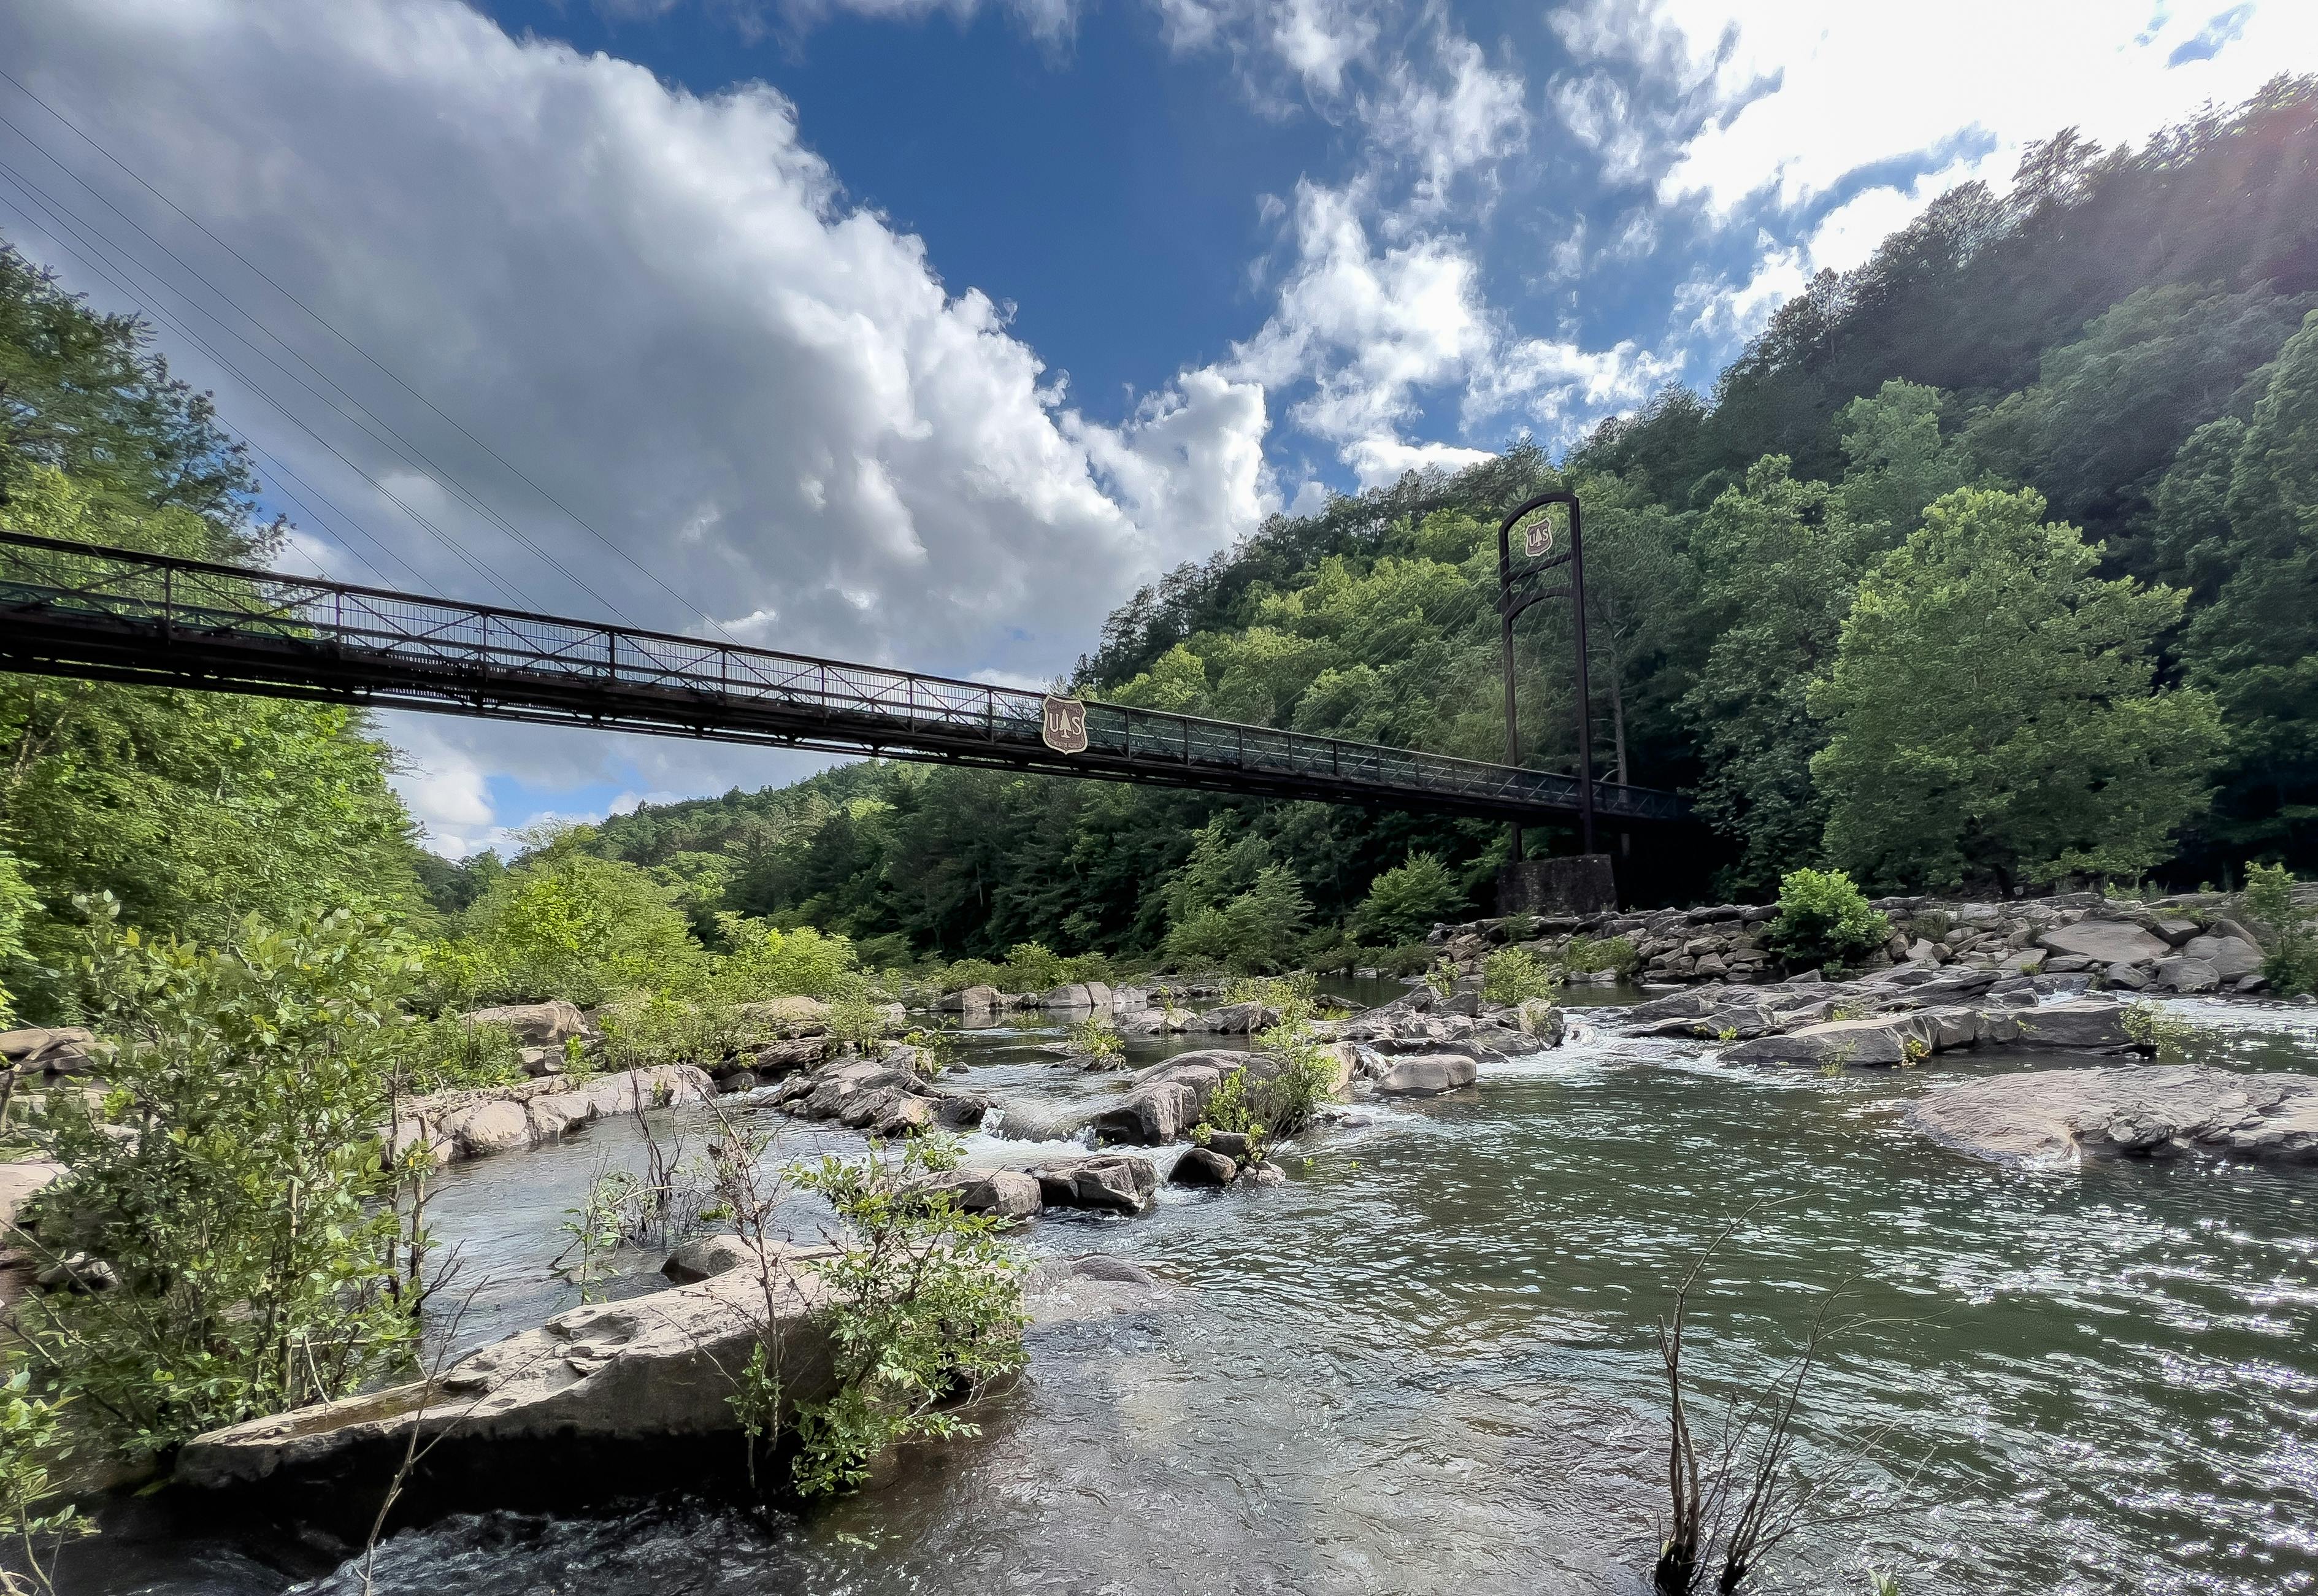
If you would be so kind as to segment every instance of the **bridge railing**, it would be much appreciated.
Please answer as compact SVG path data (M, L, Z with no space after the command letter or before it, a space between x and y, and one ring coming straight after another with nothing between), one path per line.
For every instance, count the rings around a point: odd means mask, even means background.
M272 648L284 679L374 661L402 700L432 693L449 704L553 687L564 704L573 688L624 695L609 724L644 713L705 731L723 715L747 713L810 729L822 740L900 750L933 739L947 750L974 742L1035 756L1035 767L1163 779L1170 770L1211 777L1289 778L1311 789L1560 809L1574 806L1577 784L1567 776L1097 701L1087 704L1085 753L1056 756L1042 748L1042 693L156 554L109 549L0 532L0 626L73 623L166 650ZM1686 807L1674 794L1597 783L1596 810L1613 818L1679 819Z

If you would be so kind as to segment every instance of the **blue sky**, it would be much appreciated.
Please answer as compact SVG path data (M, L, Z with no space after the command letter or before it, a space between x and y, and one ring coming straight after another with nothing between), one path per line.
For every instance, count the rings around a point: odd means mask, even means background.
M2318 63L2318 6L1969 0L1934 9L1822 0L1595 0L1457 6L1398 0L527 0L477 9L449 0L86 0L0 11L0 230L101 304L148 313L161 347L255 445L268 501L299 524L287 560L369 579L1015 683L1048 679L1092 641L1103 614L1160 570L1226 545L1271 514L1536 435L1556 450L1671 380L1703 384L1815 270L1849 268L1949 184L2008 181L2024 146L2067 126L2114 143ZM813 762L759 751L396 715L384 724L411 760L402 788L438 848L463 853L539 818L793 777Z

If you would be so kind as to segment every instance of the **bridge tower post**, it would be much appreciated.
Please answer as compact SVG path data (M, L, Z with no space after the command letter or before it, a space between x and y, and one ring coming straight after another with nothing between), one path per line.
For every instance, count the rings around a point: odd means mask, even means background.
M1560 489L1532 496L1505 516L1500 525L1500 600L1502 665L1508 767L1520 765L1514 641L1515 617L1537 602L1568 597L1572 603L1580 858L1601 863L1587 868L1580 897L1601 897L1610 871L1607 856L1595 854L1595 797L1591 736L1590 656L1584 585L1581 505L1575 491ZM1523 562L1517 567L1513 554L1512 532L1527 516L1558 503L1568 507L1568 547L1557 553L1550 522L1524 529ZM1523 827L1515 821L1509 826L1509 874L1518 874L1523 863ZM1568 573L1566 586L1549 589L1541 583L1546 572L1565 567ZM1614 903L1614 888L1608 888L1606 907Z

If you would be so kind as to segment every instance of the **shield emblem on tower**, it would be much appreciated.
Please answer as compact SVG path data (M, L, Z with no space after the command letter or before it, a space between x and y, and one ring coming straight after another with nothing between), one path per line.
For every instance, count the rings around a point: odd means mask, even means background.
M1532 559L1544 558L1552 552L1556 542L1557 533L1549 516L1542 516L1523 528L1523 545L1527 556Z
M1042 739L1046 745L1058 752L1073 755L1083 751L1087 748L1086 707L1081 701L1048 695L1043 700Z

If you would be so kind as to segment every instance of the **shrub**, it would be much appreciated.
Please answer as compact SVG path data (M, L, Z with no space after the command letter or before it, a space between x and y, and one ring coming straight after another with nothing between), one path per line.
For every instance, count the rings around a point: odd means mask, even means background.
M1482 997L1493 1003L1515 1006L1530 999L1550 998L1560 989L1560 977L1549 965L1523 949L1509 947L1488 954L1484 963Z
M1906 930L1911 938L1940 943L1954 927L1953 917L1944 910L1933 910L1918 912L1906 922Z
M562 998L591 1008L625 992L689 990L708 974L709 960L667 892L640 867L582 852L588 830L577 828L549 837L535 855L498 879L461 918L460 946L445 956L445 968L461 972L472 985L460 996L489 1001L522 1001Z
M520 1047L511 1028L499 1024L467 1025L453 1015L414 1024L404 1029L398 1040L409 1085L417 1092L464 1089L516 1084L528 1078L520 1059Z
M1163 947L1169 964L1175 969L1216 968L1245 973L1275 972L1292 967L1309 919L1310 906L1294 875L1282 866L1268 865L1257 874L1251 889L1220 904L1201 908L1170 928Z
M1630 937L1622 935L1598 940L1573 935L1561 955L1562 968L1574 974L1608 971L1616 973L1621 978L1631 978L1642 964L1638 948Z
M60 1492L50 1468L68 1457L71 1446L62 1430L58 1404L31 1392L31 1367L19 1365L0 1386L0 1540L11 1545L11 1561L21 1560L34 1582L27 1587L0 1571L0 1591L55 1591L50 1570L41 1560L62 1541L94 1532L96 1526L69 1503L58 1502Z
M1353 916L1353 925L1361 937L1406 941L1415 940L1465 903L1466 894L1437 855L1413 851L1403 865L1382 872L1371 881L1370 892Z
M839 997L829 1003L826 1018L827 1034L836 1042L858 1051L865 1051L885 1035L886 1017L874 995L865 988Z
M998 1241L1003 1219L961 1213L948 1194L928 1199L910 1190L925 1177L957 1167L956 1142L935 1135L904 1143L898 1161L875 1151L854 1161L830 1158L795 1171L795 1183L830 1202L843 1230L837 1256L813 1266L831 1292L828 1316L836 1385L831 1397L797 1412L795 1481L807 1497L853 1489L867 1480L873 1460L895 1443L978 1434L957 1409L1025 1365L1022 1333L1027 1323L1017 1267Z
M1323 973L1346 973L1358 966L1372 963L1375 950L1364 949L1341 926L1316 931L1307 938L1299 953L1298 961L1302 968Z
M2194 1035L2194 1027L2186 1020L2170 1013L2155 1002L2143 1000L2129 1004L2121 1019L2126 1036L2152 1055L2169 1051L2178 1054Z
M1891 928L1886 917L1872 909L1849 876L1842 872L1805 869L1791 872L1783 878L1779 911L1765 937L1765 945L1792 964L1807 966L1847 962L1864 957L1888 941Z
M2276 995L2290 997L2318 991L2318 932L2314 932L2312 918L2295 904L2292 893L2294 876L2285 867L2248 862L2243 898L2246 911L2271 938L2261 971Z
M1005 963L1010 984L1005 990L1029 992L1043 991L1064 983L1063 961L1039 943L1034 941L1014 945L1009 948Z
M837 996L862 980L857 949L847 937L823 934L809 926L786 931L761 920L727 912L717 915L719 930L730 952L716 964L714 982L719 992L739 1000L784 996L804 996L825 1000Z
M606 1068L621 1071L687 1063L709 1069L740 1054L748 1043L758 1038L759 1026L746 1018L733 1001L710 998L682 998L658 991L647 997L611 1006L598 1012L597 1024L604 1036L604 1058Z
M1074 1055L1106 1061L1122 1057L1124 1053L1123 1040L1119 1031L1107 1021L1096 1017L1090 1017L1072 1025L1067 1035L1067 1044Z
M1423 973L1434 958L1433 950L1423 943L1406 943L1389 948L1372 950L1374 965L1384 975L1394 978L1403 978Z
M1425 983L1438 997L1446 998L1453 993L1461 973L1457 963L1444 955L1437 957L1424 970Z
M120 925L110 898L91 903L83 1002L107 1045L103 1099L58 1092L31 1134L70 1172L40 1196L32 1228L44 1260L82 1251L110 1263L119 1280L112 1290L27 1298L16 1324L42 1386L82 1402L86 1420L128 1454L157 1453L207 1429L349 1394L404 1365L414 1342L422 1240L395 1203L406 1166L387 1161L379 1139L399 1061L400 995L415 973L415 962L383 923L339 910L277 928L247 919L221 948L147 941Z
M1499 926L1504 939L1508 945L1533 939L1538 934L1540 920L1538 916L1524 911L1504 916Z
M954 962L940 968L932 978L932 984L939 993L947 995L979 986L985 986L1004 990L1010 974L1005 967L986 960L968 959Z

